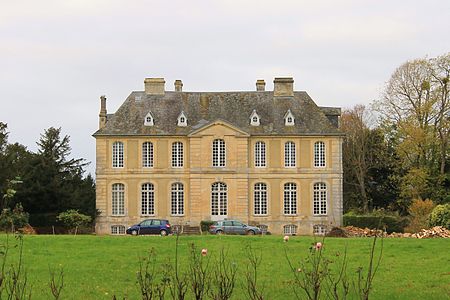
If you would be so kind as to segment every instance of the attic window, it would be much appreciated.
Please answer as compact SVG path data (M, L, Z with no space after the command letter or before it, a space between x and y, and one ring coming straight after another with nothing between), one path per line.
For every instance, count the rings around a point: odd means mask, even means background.
M259 126L260 124L260 118L256 111L257 110L253 110L251 115L250 118L250 125L253 126Z
M285 115L284 117L285 121L285 126L294 126L295 124L295 118L290 110L290 108Z
M144 125L147 126L154 126L154 119L150 111L145 117L144 121Z
M187 125L187 118L183 110L178 117L177 120L178 120L178 124L177 125L181 127L186 127Z

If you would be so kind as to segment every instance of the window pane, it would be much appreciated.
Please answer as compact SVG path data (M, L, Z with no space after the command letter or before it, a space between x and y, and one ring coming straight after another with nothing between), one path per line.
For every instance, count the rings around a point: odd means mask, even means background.
M297 191L296 184L294 183L286 183L284 186L284 214L288 215L297 214Z
M153 167L153 144L150 142L144 142L142 146L142 166L145 168L149 168Z
M221 139L217 139L213 141L212 158L212 163L213 167L225 167L225 157L226 153L225 146L225 141Z
M327 213L327 188L325 183L315 183L313 189L313 214L318 215L326 215Z
M314 145L314 166L317 167L325 167L325 143L320 141L321 142L316 142Z
M123 143L121 142L114 142L112 148L112 167L115 168L122 168L124 164L124 153L123 148L124 150Z
M173 185L172 183L171 200L171 214L174 215L183 215L184 213L184 188L182 183L174 183Z
M183 167L183 143L179 142L174 142L172 145L172 167Z

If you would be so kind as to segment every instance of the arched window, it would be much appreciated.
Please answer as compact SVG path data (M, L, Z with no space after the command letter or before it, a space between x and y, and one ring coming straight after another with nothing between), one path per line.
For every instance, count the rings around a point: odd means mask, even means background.
M268 205L267 196L267 185L264 183L256 183L254 186L254 214L257 215L267 215L267 209Z
M325 143L321 141L314 143L314 167L325 167Z
M321 182L322 183L315 183L313 187L313 214L316 215L326 215L327 213L327 189L326 184Z
M124 166L124 146L122 142L114 142L112 146L112 167L115 168L123 168Z
M172 145L172 167L183 167L183 143L181 142L174 142Z
M142 145L142 166L145 168L152 168L153 166L153 143L149 142L144 142Z
M154 194L154 185L150 183L146 183L141 186L141 214L144 215L154 215L155 211L154 209L155 205Z
M264 142L260 141L259 141L255 143L255 167L266 167L266 146Z
M112 185L112 201L111 205L112 209L112 215L117 216L121 216L125 215L125 208L124 210L125 202L125 190L124 185L120 183L117 183Z
M226 216L227 214L227 186L225 183L217 182L212 184L211 189L211 215L216 216Z
M173 183L171 187L171 214L174 215L184 215L184 187L182 183Z
M286 235L296 235L297 233L297 226L292 224L288 224L290 225L285 225L283 228L283 233Z
M225 147L225 141L221 139L216 139L213 141L212 150L212 163L213 167L225 167L225 163L226 159L225 156L226 152Z
M287 215L293 215L297 214L297 185L294 183L288 183L284 184L284 214Z
M285 167L295 167L296 165L296 156L295 143L291 141L289 141L285 143L285 149L284 153L285 157Z

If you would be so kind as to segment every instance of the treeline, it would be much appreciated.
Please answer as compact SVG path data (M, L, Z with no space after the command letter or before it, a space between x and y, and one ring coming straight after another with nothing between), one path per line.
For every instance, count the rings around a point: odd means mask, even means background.
M343 147L344 187L344 208L346 212L353 211L366 213L379 209L396 211L402 215L415 214L417 209L425 208L429 211L429 202L419 202L426 199L433 200L433 205L450 203L450 158L449 154L450 110L449 85L450 71L450 53L438 57L412 60L405 63L395 70L385 87L380 99L375 100L369 108L359 105L344 111L341 120L341 128L347 134Z
M55 220L57 214L70 209L75 209L82 213L95 218L96 214L95 201L95 183L91 175L84 176L84 168L87 164L86 160L70 158L71 153L70 140L69 136L61 136L61 128L50 128L44 131L37 143L38 148L37 152L30 151L24 146L18 143L12 144L8 142L8 133L7 124L0 122L0 193L2 197L1 208L4 216L7 211L19 211L23 210L30 215L30 222L33 226L33 219L37 226L51 225L50 223Z

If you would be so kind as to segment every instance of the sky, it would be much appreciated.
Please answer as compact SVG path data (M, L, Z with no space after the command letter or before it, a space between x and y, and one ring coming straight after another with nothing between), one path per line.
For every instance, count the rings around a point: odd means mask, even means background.
M144 89L143 80L147 77L163 77L166 81L166 90L173 90L174 79L182 79L184 91L253 91L257 78L266 80L266 90L273 90L273 78L287 76L294 78L294 89L307 91L319 106L334 106L349 108L356 104L370 105L371 101L380 97L384 86L396 68L408 60L441 55L450 51L450 0L406 1L379 0L375 1L351 0L346 1L222 0L197 1L193 0L153 1L147 0L0 0L0 122L7 123L10 143L18 142L32 151L37 151L36 141L48 127L62 127L62 133L71 137L72 157L85 159L91 163L86 172L95 174L95 139L91 136L97 129L101 95L106 95L108 113L114 113L132 91Z

